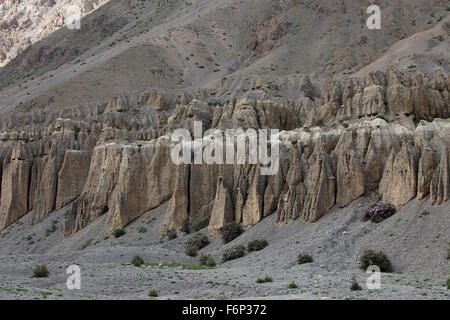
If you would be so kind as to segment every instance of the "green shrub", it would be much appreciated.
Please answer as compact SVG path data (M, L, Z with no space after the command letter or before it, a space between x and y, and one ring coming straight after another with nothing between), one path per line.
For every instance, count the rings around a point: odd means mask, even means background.
M86 240L80 248L80 250L84 250L86 248L91 244L92 240L93 239L89 239L87 240Z
M273 282L272 278L266 275L264 278L258 278L256 281L256 283L262 283Z
M146 228L141 226L140 228L139 226L138 232L141 233L146 233L147 231L147 229Z
M450 289L450 278L448 278L446 282L447 288L448 289Z
M214 259L211 255L208 255L208 257L206 261L206 266L211 267L215 267L216 265L216 263Z
M297 288L297 286L295 282L293 281L290 283L289 283L288 287L289 289L293 289Z
M148 296L151 297L158 297L159 295L157 290L153 289L151 291L150 289Z
M223 262L228 261L240 258L244 256L245 254L246 249L245 248L243 245L238 245L231 248L227 249L223 252Z
M361 267L359 267L363 270L367 270L369 266L375 265L379 267L382 272L391 272L392 270L392 265L387 255L382 252L378 252L378 253L372 250L365 250L360 259Z
M207 255L203 254L202 254L199 259L200 264L202 265L206 265L206 261L208 257Z
M123 229L115 229L113 232L113 236L116 238L118 238L126 234L125 230Z
M298 264L302 264L309 263L313 262L313 260L312 256L309 255L305 253L301 253L297 258L297 260Z
M185 242L185 246L188 247L194 247L198 249L199 250L207 246L210 242L207 236L198 234L195 235Z
M232 223L221 228L219 232L224 242L225 243L229 243L243 233L244 231L241 225L235 222Z
M215 260L214 259L211 255L207 255L203 254L204 255L201 255L199 260L201 265L205 265L209 267L213 267L216 266Z
M177 238L177 232L174 230L170 230L169 232L168 230L167 236L168 240L173 240Z
M193 226L193 231L196 232L200 231L202 229L206 228L209 224L209 219L207 219Z
M197 256L197 251L199 250L195 247L187 247L185 253L189 256L193 257Z
M426 216L430 214L430 212L426 210L422 211L420 215L422 216Z
M44 264L40 265L36 265L33 270L33 278L44 278L49 276L49 272L47 268Z
M361 286L358 283L355 276L353 276L352 281L352 283L350 289L353 291L358 291L362 290Z
M139 267L140 266L143 264L144 264L144 260L139 256L134 256L131 263L135 266Z
M254 240L250 242L249 242L247 247L247 251L249 252L254 251L259 251L265 248L268 244L269 243L265 240Z

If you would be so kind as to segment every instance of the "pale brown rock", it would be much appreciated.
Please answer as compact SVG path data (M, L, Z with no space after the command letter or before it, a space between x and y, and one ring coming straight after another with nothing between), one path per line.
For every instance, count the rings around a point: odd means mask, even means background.
M436 168L434 160L434 152L430 147L426 147L422 152L419 162L418 167L418 180L417 199L420 200L424 199L430 192L430 187L432 178Z
M14 159L6 168L3 173L1 193L0 216L0 231L7 227L28 212L28 186L30 167L29 161L24 160Z
M155 110L164 110L168 108L169 106L168 101L167 103L166 99L162 93L155 90L156 91L152 91L149 98L147 102L148 105Z
M160 233L163 235L172 230L175 230L181 226L189 217L189 193L189 177L190 165L180 165L178 168L176 180L173 194L168 207L166 211L160 227Z
M357 154L354 150L344 151L340 154L338 155L337 170L336 174L337 178L337 184L336 205L343 208L364 194L365 185L364 178L364 170Z
M412 145L408 143L402 145L401 150L392 150L391 154L388 159L379 188L379 192L383 195L383 201L391 203L399 210L417 195L418 153Z
M92 158L89 173L81 195L74 203L71 211L66 220L64 227L64 235L68 236L83 228L89 223L93 221L109 210L109 200L110 196L113 191L117 181L120 170L120 166L122 155L122 146L115 143L109 143L95 147Z
M44 218L51 212L55 209L56 194L57 188L57 180L58 168L57 159L54 157L50 157L46 162L42 174L42 178L37 189L33 206L33 214L31 222L34 224L40 221Z
M431 182L430 193L430 201L431 205L439 205L449 200L450 194L450 169L449 154L450 150L448 148L443 151L440 163L434 174Z
M209 224L208 229L208 235L212 238L216 238L220 236L220 229L234 221L234 210L232 201L229 193L227 189L226 184L225 178L221 176L218 182L216 194Z
M248 196L243 211L242 221L245 228L251 227L261 221L263 217L263 204L266 176L260 175L259 166L255 166L252 170L252 174L253 178Z
M304 207L302 213L303 220L310 222L315 222L329 210L332 208L335 202L336 182L336 178L332 171L332 165L330 156L324 152L320 152L317 156L316 160L309 170L308 175L305 181L307 192L304 203Z
M288 223L296 219L300 216L302 212L307 191L304 184L300 182L299 186L291 185L287 193L279 198L278 208L276 213L275 222L279 223L283 222Z
M61 169L58 174L58 186L55 209L57 210L63 207L78 197L82 191L89 172L90 160L90 154L86 151L66 150L64 161Z

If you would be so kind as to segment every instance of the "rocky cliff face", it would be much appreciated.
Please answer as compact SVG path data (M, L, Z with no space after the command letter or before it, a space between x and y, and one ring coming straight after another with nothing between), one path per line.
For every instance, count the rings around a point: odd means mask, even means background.
M68 237L102 215L106 215L111 230L123 227L144 213L168 201L169 205L161 226L161 233L210 220L209 234L217 237L219 228L233 221L241 222L246 228L254 225L269 215L274 214L278 223L287 223L298 218L311 222L317 221L334 206L345 207L354 200L372 191L378 191L385 201L391 202L399 209L415 198L423 199L427 196L433 206L448 201L450 192L449 161L450 121L450 76L442 73L427 75L416 72L399 73L391 71L386 73L379 72L362 79L328 80L314 95L293 101L274 96L262 90L255 90L221 103L217 91L202 91L195 98L185 93L176 98L158 91L120 95L108 102L85 105L56 111L49 109L22 111L0 119L0 144L1 182L0 229L3 229L25 214L32 214L32 223L38 222L55 210L72 202L72 209L65 222L64 233ZM262 176L257 164L174 164L171 160L171 133L179 127L193 131L193 121L202 121L203 129L252 128L279 129L279 169L276 175Z
M3 66L13 59L30 45L38 41L51 33L64 26L64 14L66 6L71 5L76 5L80 7L83 16L110 0L5 0L0 1L0 2L0 67Z

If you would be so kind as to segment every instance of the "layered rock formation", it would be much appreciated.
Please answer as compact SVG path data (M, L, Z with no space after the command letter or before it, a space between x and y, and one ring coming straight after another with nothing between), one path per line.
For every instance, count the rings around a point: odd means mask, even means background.
M64 0L52 0L48 1L42 0L28 0L24 1L18 0L4 0L0 2L0 67L6 64L30 45L58 29L64 26L65 11L68 5L78 6L83 16L110 0L72 0L68 1Z
M450 109L450 76L445 74L426 75L418 73L374 73L369 78L327 81L316 95L291 101L256 90L229 101L220 102L221 97L207 91L201 92L194 98L184 94L175 99L162 92L133 93L119 96L110 101L60 110L24 110L0 119L0 154L2 181L0 213L0 230L26 214L32 215L32 223L38 222L55 210L73 202L64 227L64 234L68 237L105 213L111 231L125 226L144 213L170 200L161 227L161 234L188 225L194 225L209 219L209 235L216 238L219 228L235 220L249 228L269 215L275 214L277 223L287 223L300 217L309 222L316 221L335 205L344 207L366 193L378 190L385 200L400 208L414 198L423 199L429 195L431 204L438 205L448 200L450 187L449 173ZM276 160L279 169L275 175L260 175L261 164L175 164L171 158L172 147L171 132L181 127L194 134L194 121L201 121L204 129L265 128L282 130L275 135L280 155ZM210 136L196 142L197 150L204 151L215 140Z

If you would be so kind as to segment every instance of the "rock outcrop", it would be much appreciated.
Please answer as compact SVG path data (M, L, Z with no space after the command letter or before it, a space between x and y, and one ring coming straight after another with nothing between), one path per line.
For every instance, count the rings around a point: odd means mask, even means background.
M4 229L23 215L30 214L32 223L40 222L54 210L72 204L64 225L64 235L70 236L104 214L110 230L124 227L143 214L169 201L161 226L161 234L189 225L194 226L209 219L209 235L216 237L220 228L234 220L249 228L273 213L277 223L287 223L299 218L309 222L317 221L334 206L344 207L369 192L378 190L385 200L400 208L414 198L423 199L429 196L431 204L440 205L449 199L449 159L450 123L448 117L450 106L448 89L450 81L448 75L374 73L369 78L327 81L323 86L320 97L304 97L294 101L248 93L226 102L214 104L205 102L209 94L205 92L193 98L185 95L175 100L158 91L120 95L110 101L61 110L24 108L0 119L0 160L1 168L0 229ZM194 143L196 153L211 152L212 144L220 140L222 131L233 128L278 129L273 142L279 149L279 157L274 160L279 168L274 175L261 175L262 164L233 162L228 164L187 163L175 164L171 158L171 151L176 142L171 140L171 133L177 129L185 129L194 137L195 121L201 121L203 130L218 129ZM194 153L189 153L187 159L194 159Z
M211 212L211 216L208 228L208 235L213 238L216 238L220 236L220 229L223 227L228 225L234 221L234 210L232 201L229 193L227 189L226 182L224 177L220 176L219 179L215 198L213 208Z
M43 38L52 32L64 26L64 19L67 2L59 0L34 2L24 1L5 0L0 3L0 67L7 63L19 54L31 44ZM78 5L83 16L110 0L76 0L71 2L71 5Z
M382 179L380 183L379 191L383 196L383 200L393 204L398 211L411 200L415 198L417 193L418 152L411 144L406 143L398 150L393 149L387 161Z

